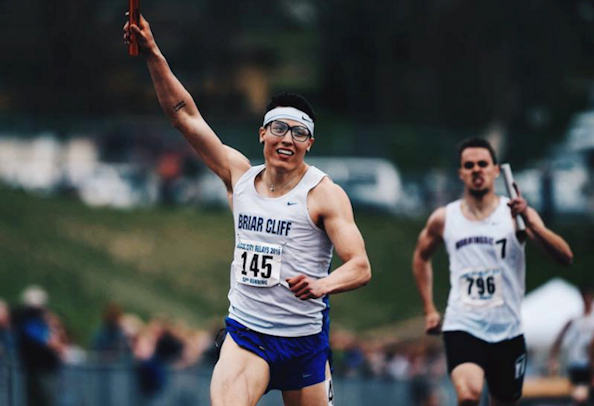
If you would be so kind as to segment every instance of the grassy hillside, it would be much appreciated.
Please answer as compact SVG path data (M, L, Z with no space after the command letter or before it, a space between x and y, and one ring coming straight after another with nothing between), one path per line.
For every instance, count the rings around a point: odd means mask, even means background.
M137 312L146 317L159 313L181 318L193 325L206 325L213 320L219 320L226 314L229 267L233 243L232 219L230 213L189 208L169 209L140 209L129 211L89 208L77 201L63 198L41 198L6 189L0 189L0 296L16 304L21 290L30 283L41 284L49 291L52 307L60 313L79 339L84 343L98 321L102 306L110 300L118 300L127 310ZM368 213L357 213L357 221L365 238L374 273L373 281L364 289L336 296L331 300L333 324L364 331L420 314L420 305L410 270L410 260L416 237L422 225L421 221L385 217ZM559 274L574 282L589 278L594 268L594 255L592 251L591 222L571 225L555 225L556 229L565 235L575 251L577 264L572 268L563 268L552 263L540 252L532 247L528 250L529 265L527 285L530 289ZM442 250L435 260L437 304L443 308L448 288L447 264Z

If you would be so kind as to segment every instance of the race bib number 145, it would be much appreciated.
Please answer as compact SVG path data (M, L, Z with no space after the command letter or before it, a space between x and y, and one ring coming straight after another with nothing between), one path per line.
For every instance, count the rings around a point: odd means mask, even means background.
M259 287L269 287L277 285L280 279L280 274L282 254L282 245L270 244L256 241L242 240L236 244L234 256L235 272L236 281L242 284Z
M462 302L468 306L475 307L493 307L502 305L504 303L502 289L503 291L501 269L484 269L480 270L470 270L462 274L459 281L460 291Z

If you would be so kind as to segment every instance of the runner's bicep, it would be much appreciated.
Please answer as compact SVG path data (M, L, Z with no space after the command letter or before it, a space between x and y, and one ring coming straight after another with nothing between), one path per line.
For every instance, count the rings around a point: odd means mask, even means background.
M358 255L366 255L364 241L360 231L355 223L352 208L348 198L343 190L339 189L341 193L337 193L337 198L333 200L327 214L324 217L324 227L335 248L337 255L345 262Z
M417 256L424 260L429 260L443 240L443 233L445 218L445 211L440 208L433 213L429 218L426 225L420 233L417 242L415 250L415 256Z

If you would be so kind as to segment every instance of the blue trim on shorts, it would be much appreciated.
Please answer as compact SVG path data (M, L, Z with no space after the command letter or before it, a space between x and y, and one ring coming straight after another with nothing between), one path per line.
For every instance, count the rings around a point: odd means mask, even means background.
M328 306L323 313L323 327L321 332L317 334L299 337L283 337L269 335L257 332L228 317L225 319L226 329L233 339L240 347L253 353L265 360L270 368L270 381L265 393L275 389L283 391L300 389L325 381L325 372L326 362L331 360L331 352L329 342L329 309L327 296L324 300Z
M323 299L324 304L325 303L326 307L322 314L323 319L322 332L320 332L324 334L327 341L329 343L330 339L329 335L330 323L330 306L329 295L326 295ZM329 345L328 346L328 360L330 368L331 373L333 373L333 358L332 351Z

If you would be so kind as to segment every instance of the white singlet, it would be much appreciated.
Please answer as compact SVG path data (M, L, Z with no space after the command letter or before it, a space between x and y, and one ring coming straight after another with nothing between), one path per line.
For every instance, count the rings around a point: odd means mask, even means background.
M563 340L563 346L566 353L566 362L569 367L588 367L590 360L590 353L589 355L590 345L594 336L594 312L589 313L591 314L581 316L572 320Z
M333 246L326 233L314 224L308 212L307 203L308 193L327 175L315 167L310 167L299 183L285 195L275 198L261 196L255 189L255 177L266 168L262 165L250 168L239 180L235 186L233 196L233 212L236 236L234 258L231 268L231 287L228 295L230 303L229 317L258 332L276 336L293 337L317 334L322 330L323 319L322 313L327 307L324 298L300 300L289 289L285 279L302 274L317 279L328 275L332 258Z
M517 240L515 226L508 203L509 199L499 195L499 205L488 218L477 221L469 220L463 215L461 207L462 200L458 200L447 205L444 232L444 241L449 256L450 276L450 291L442 331L464 331L478 338L491 343L513 338L522 334L521 305L525 290L525 262L524 245Z

